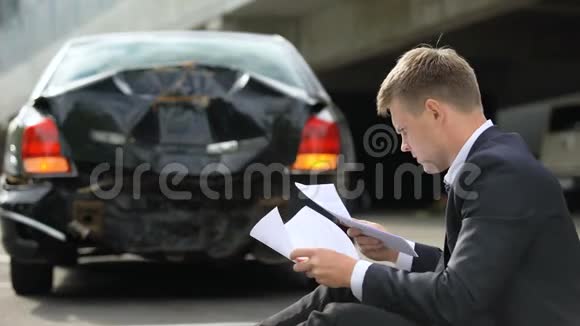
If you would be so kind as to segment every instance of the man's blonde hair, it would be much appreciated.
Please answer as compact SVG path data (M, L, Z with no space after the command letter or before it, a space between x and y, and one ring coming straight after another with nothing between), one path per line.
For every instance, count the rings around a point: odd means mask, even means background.
M398 98L409 103L422 103L411 107L414 112L420 112L424 109L422 102L428 98L432 98L450 102L462 110L467 111L481 106L481 97L477 80L473 69L464 58L457 54L455 50L448 48L433 48L426 46L421 46L407 52L399 58L396 65L389 73L382 83L377 96L377 111L380 116L387 116L389 112L389 106L394 98Z

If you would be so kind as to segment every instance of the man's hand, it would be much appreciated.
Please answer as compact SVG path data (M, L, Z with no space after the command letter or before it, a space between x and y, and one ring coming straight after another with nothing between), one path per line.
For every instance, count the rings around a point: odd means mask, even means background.
M350 287L350 282L352 273L357 261L351 257L334 251L329 249L314 248L295 249L290 255L290 260L298 261L294 266L294 271L299 272L305 272L308 277L313 278L320 284L333 288L346 287Z
M394 263L397 261L399 253L398 251L385 247L383 243L379 240L375 238L367 236L362 234L361 230L354 228L348 228L347 233L350 237L354 238L355 242L359 247L361 252L367 257L376 261L388 261ZM359 220L359 221L375 228L382 231L386 231L384 227L379 224L363 220Z

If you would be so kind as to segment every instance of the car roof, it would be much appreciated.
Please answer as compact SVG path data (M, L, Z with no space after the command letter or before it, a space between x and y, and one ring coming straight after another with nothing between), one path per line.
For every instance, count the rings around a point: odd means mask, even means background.
M259 41L276 42L293 47L293 45L286 39L280 35L276 34L266 34L226 31L187 31L155 31L133 32L121 32L97 34L90 35L72 38L66 43L69 45L75 45L79 43L83 43L106 40L121 40L125 39L136 40L145 40L171 37L174 38L195 38L230 39L242 39Z
M303 63L308 71L308 78L313 85L315 89L319 90L318 94L328 101L330 98L318 80L308 64L294 45L281 35L231 31L183 30L164 30L162 31L143 31L106 33L87 35L71 38L61 47L60 56L64 55L65 49L79 45L95 42L111 40L126 40L131 41L164 39L168 38L199 39L207 39L205 38L229 40L233 39L263 42L276 43L287 50L288 54L294 57ZM59 60L53 60L52 66L46 70L34 89L31 95L31 99L37 97L42 91L49 77L56 66Z

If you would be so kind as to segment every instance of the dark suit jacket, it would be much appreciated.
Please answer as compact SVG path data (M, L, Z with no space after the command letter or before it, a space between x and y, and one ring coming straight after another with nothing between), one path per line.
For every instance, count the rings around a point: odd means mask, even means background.
M580 241L566 206L559 183L531 154L519 135L503 132L492 126L476 140L459 175L450 192L446 212L446 237L443 250L420 244L415 245L419 257L414 259L411 273L378 264L371 265L366 273L363 285L363 303L383 308L427 324L448 325L571 325L580 326Z

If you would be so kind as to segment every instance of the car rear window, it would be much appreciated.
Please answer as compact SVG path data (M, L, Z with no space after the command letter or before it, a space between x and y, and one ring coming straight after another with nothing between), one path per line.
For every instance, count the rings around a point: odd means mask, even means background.
M199 38L177 37L153 37L149 39L136 39L122 38L98 39L85 42L73 43L65 53L63 59L52 76L46 89L63 87L74 82L112 71L161 66L191 62L224 67L256 73L295 87L306 89L303 69L284 45L273 40L269 41L261 39L245 38L217 38L203 37Z

